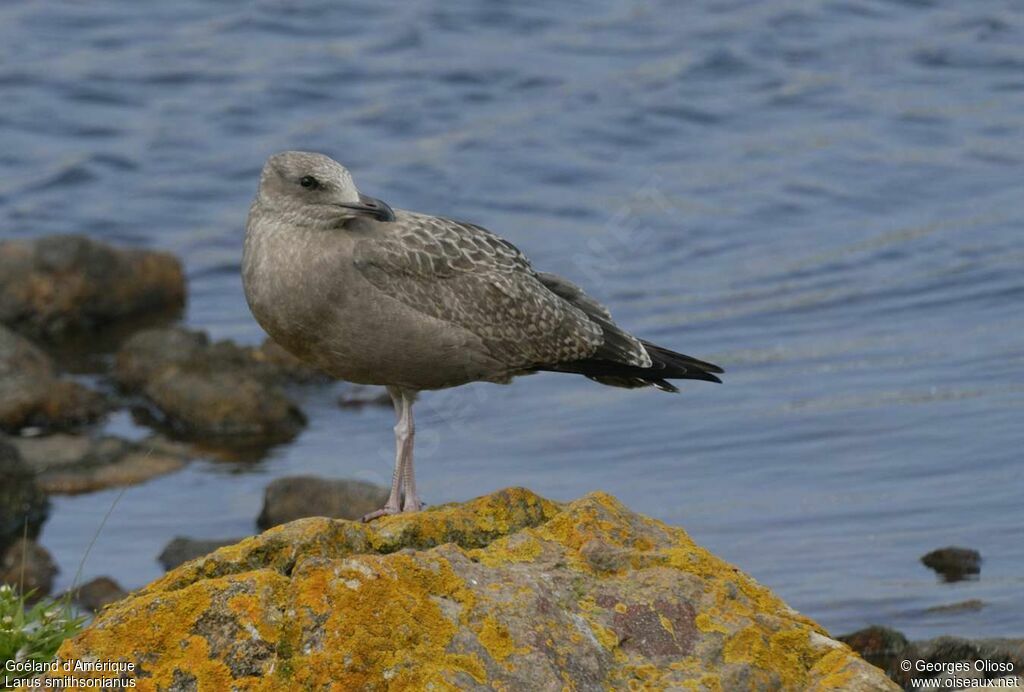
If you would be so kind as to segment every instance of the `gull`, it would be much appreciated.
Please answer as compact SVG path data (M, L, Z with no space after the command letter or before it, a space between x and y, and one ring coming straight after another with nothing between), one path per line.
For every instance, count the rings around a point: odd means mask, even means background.
M248 305L260 326L287 351L332 375L351 382L386 386L395 407L396 458L390 494L384 507L363 517L364 521L423 507L416 490L413 455L414 427L412 408L418 393L482 381L507 384L516 376L542 371L580 374L605 385L628 388L653 387L666 392L679 391L668 379L719 381L720 367L631 336L614 322L609 310L568 279L535 270L518 248L486 229L470 223L398 209L359 192L348 169L320 153L289 151L270 156L262 169L258 189L248 215L242 266L243 284Z

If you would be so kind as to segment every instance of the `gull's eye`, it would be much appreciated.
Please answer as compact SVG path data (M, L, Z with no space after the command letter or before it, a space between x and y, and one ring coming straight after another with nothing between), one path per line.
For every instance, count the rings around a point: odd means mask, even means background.
M299 182L302 187L308 189L313 190L317 189L321 186L319 182L316 178L307 175L301 178Z

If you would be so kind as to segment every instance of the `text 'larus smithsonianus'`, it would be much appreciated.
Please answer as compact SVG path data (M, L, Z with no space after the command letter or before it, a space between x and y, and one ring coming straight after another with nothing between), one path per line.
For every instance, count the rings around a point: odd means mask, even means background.
M396 460L390 496L385 506L364 519L421 508L414 481L412 405L419 391L452 387L475 381L506 383L516 376L539 371L578 373L604 384L628 388L651 386L670 392L677 391L668 379L692 379L718 382L718 366L654 345L630 335L614 323L608 310L567 279L534 270L524 255L511 244L477 225L391 208L383 202L359 193L348 170L325 155L303 152L283 152L267 159L248 218L242 270L246 298L256 319L272 338L298 357L350 382L386 385L396 409Z

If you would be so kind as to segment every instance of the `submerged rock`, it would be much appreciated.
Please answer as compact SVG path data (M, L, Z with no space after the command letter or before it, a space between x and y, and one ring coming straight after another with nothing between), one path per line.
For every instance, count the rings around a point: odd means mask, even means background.
M564 689L661 689L896 690L883 674L745 574L696 545L685 532L632 512L600 492L561 506L521 489L511 489L462 504L384 518L371 524L321 518L298 520L185 564L140 591L105 609L85 631L62 645L60 659L133 660L146 689ZM87 678L104 674L73 673Z
M294 476L275 479L266 487L263 507L257 521L257 526L263 530L301 518L318 516L331 518L356 519L383 506L390 491L375 484L357 480L343 480L326 479L310 476Z
M977 577L980 573L981 557L979 551L961 547L952 546L934 550L921 557L922 563L939 574L943 581L954 582Z
M305 424L305 418L296 404L276 386L292 380L294 368L277 357L267 355L267 350L242 347L227 341L211 342L205 333L175 327L139 332L124 343L116 356L114 378L126 392L141 394L153 407L147 411L150 420L177 435L192 439L204 439L226 444L253 445L282 442L294 438Z
M39 485L31 468L22 458L17 448L0 436L0 551L24 535L35 539L48 514L49 508L49 500Z
M26 594L31 593L34 600L50 594L54 578L58 572L58 568L47 550L32 540L18 539L4 551L0 551L0 584L8 584Z
M45 353L23 337L0 325L0 429L15 432L30 427L45 430L68 429L95 421L105 413L108 407L103 396L74 382L58 378L52 360Z
M156 435L134 442L111 436L92 437L88 436L58 434L39 438L11 438L11 442L19 451L26 464L37 474L37 480L41 488L50 494L75 494L138 484L155 477L176 471L185 466L192 457L189 447Z
M984 609L986 606L985 602L979 599L969 599L953 603L930 607L924 610L924 614L951 614L967 612L974 612Z
M185 300L185 284L181 263L169 253L116 247L79 235L56 235L33 240L15 240L0 242L0 321L23 333L42 340L56 341L74 332L93 331L117 321L155 312L180 310Z
M186 562L206 555L222 547L239 542L241 538L215 539L200 539L178 536L171 540L163 549L157 559L165 570L170 570Z

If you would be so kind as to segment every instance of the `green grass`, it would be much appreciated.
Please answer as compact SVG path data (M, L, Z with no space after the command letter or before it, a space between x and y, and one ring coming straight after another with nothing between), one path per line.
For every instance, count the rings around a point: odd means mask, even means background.
M45 598L31 605L28 604L28 595L23 595L9 585L0 585L0 663L0 670L4 670L4 665L9 660L47 662L52 660L62 642L80 631L86 618L74 614L68 597L57 600Z

